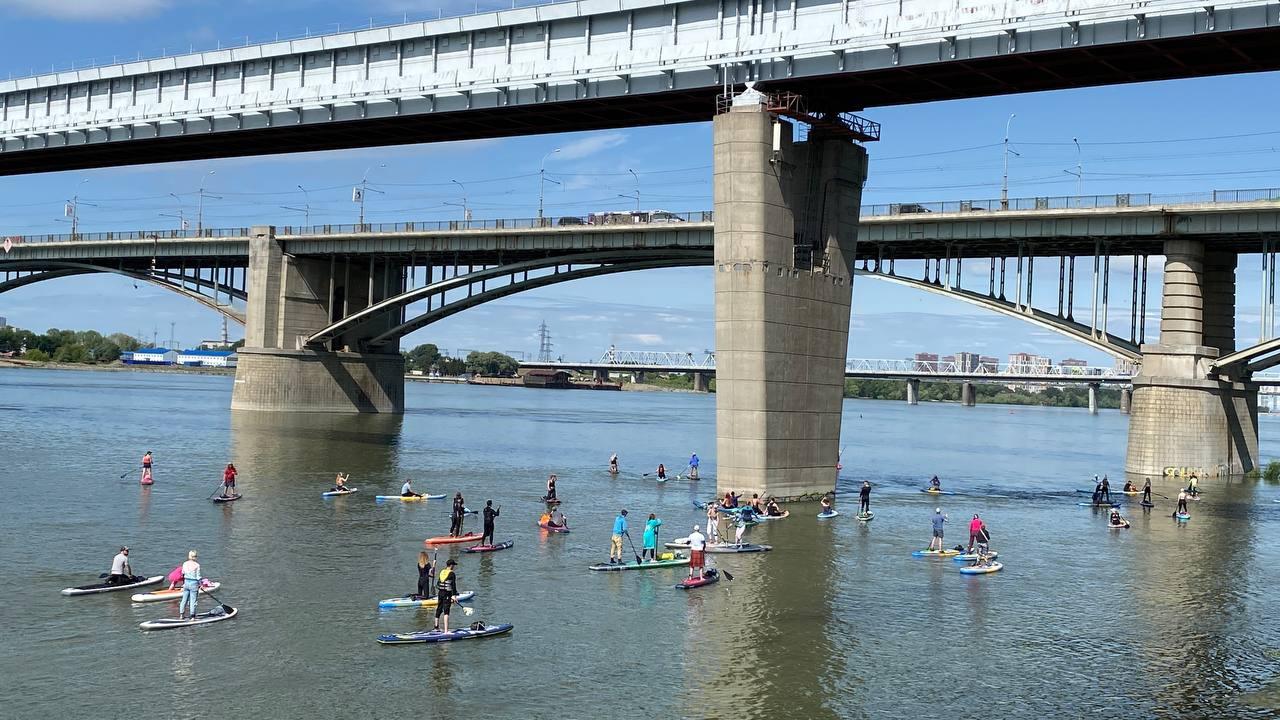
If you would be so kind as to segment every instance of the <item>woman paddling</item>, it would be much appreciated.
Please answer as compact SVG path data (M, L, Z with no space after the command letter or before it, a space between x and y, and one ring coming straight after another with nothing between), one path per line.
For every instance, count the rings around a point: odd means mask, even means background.
M643 545L641 559L642 561L647 558L652 561L656 561L656 551L657 529L662 525L662 521L656 518L655 514L651 513L646 523L643 535Z
M1144 486L1142 490L1143 496L1142 503L1152 504L1151 496L1152 492L1150 478L1146 478Z
M422 494L414 491L411 486L411 479L406 479L401 488L401 497L422 497Z
M543 500L550 501L557 500L556 487L557 476L554 474L550 474L546 486L546 494Z

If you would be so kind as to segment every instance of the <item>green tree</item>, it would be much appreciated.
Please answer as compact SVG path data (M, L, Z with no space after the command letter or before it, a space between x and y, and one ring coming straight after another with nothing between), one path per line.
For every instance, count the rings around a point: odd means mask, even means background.
M33 348L28 350L23 356L24 359L32 361L45 362L49 360L50 356L43 351L37 348Z
M467 372L484 376L505 377L514 376L518 370L518 363L514 358L498 352L481 352L473 351L466 357L465 366Z
M417 346L405 353L406 365L408 369L414 369L424 371L428 371L434 366L438 367L441 356L438 347L434 344L427 343Z

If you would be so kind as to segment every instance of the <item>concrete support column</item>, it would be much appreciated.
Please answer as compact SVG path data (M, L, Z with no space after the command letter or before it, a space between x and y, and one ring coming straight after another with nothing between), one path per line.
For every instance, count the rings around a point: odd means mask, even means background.
M271 226L252 228L248 269L248 297L246 317L246 345L239 352L232 398L232 410L400 413L404 406L404 361L395 346L376 352L339 352L306 346L307 337L331 323L330 296L339 305L348 288L330 293L334 279L329 260L286 255ZM368 271L361 276L365 287L360 308L378 297L384 287L399 292L399 285ZM362 337L349 334L340 339L344 346L358 345ZM386 324L371 323L363 332L380 331ZM398 269L384 266L382 272L398 274ZM343 265L344 284L351 273ZM370 299L368 287L375 287L375 296Z
M919 405L919 397L920 379L908 379L906 382L906 391L907 403L910 405Z
M630 379L631 383L638 384L642 384L646 382L646 376L644 372L640 371L633 371L630 375Z
M1179 238L1165 241L1166 258L1159 343L1142 345L1143 360L1139 373L1134 379L1125 471L1143 476L1179 472L1197 472L1201 477L1249 472L1258 464L1257 385L1239 378L1209 373L1215 359L1234 350L1235 254L1206 251L1205 241Z
M1088 406L1090 414L1097 414L1098 410L1097 391L1098 391L1099 385L1095 383L1089 383L1087 387L1088 393Z
M969 382L963 382L961 390L961 405L967 407L972 407L976 405L976 391L973 383Z
M1130 414L1131 410L1132 396L1132 390L1128 388L1122 388L1120 392L1120 411L1124 414Z
M735 106L714 118L715 290L717 377L717 482L720 492L765 493L785 498L832 490L838 458L854 254L862 183L866 176L866 150L846 139L831 137L814 128L804 143L792 143L792 125L755 105Z
M600 369L593 370L594 380L601 383L609 382L609 375L608 371Z
M709 379L707 373L692 373L693 389L696 392L709 392Z

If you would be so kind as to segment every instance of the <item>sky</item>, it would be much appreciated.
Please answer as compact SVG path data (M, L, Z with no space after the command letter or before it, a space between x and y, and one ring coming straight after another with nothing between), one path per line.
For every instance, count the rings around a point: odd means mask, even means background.
M76 199L81 231L176 228L182 216L193 227L199 214L205 227L357 222L350 188L368 177L368 222L461 219L464 202L476 219L537 215L540 164L545 160L545 207L547 216L633 208L637 191L644 209L696 211L711 208L711 124L697 124L143 166L0 178L0 236L68 232L62 204ZM998 198L1008 125L1010 197L1151 192L1173 202L1220 189L1280 187L1280 131L1275 128L1277 73L1263 73L866 109L860 114L883 124L882 140L869 146L871 163L863 204ZM363 24L470 12L477 4L379 0L373 2L202 0L116 0L110 4L72 0L0 0L0 23L6 30L0 77L134 56L334 30ZM618 274L551 286L470 309L405 337L404 348L431 341L446 350L491 349L535 356L540 322L548 323L557 355L576 360L597 359L609 348L700 353L713 347L713 291L709 267ZM1110 358L1068 338L946 298L864 278L856 279L849 357L902 359L922 350L943 354L964 351L1000 356L1022 351L1109 365ZM91 276L49 281L0 295L0 314L14 325L40 331L53 327L153 335L186 347L221 333L221 316L163 290L112 276ZM1242 257L1238 274L1238 338L1249 344L1259 336L1259 260ZM1129 263L1112 262L1111 330L1127 337L1129 325ZM1159 274L1153 261L1145 322L1154 339L1159 319ZM1039 305L1056 307L1056 294L1047 279L1037 283ZM1076 317L1089 317L1088 288L1077 288ZM984 282L986 265L966 265L965 277Z

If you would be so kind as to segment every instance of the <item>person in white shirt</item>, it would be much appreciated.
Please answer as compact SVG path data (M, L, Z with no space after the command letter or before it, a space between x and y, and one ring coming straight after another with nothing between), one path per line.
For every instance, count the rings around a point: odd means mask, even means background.
M197 553L194 549L188 553L188 560L182 564L183 584L183 590L179 608L179 619L183 619L184 612L189 602L190 608L190 618L194 619L196 615L196 608L200 585L201 575L201 567L197 560Z
M703 569L705 561L705 557L706 537L701 533L698 525L693 525L693 531L688 537L690 552L690 565L689 578L693 578L695 568L698 572L698 578L701 579L705 577Z
M132 580L132 573L128 558L129 548L126 546L122 546L117 555L113 557L110 573L105 583L112 585L123 584L129 584Z

